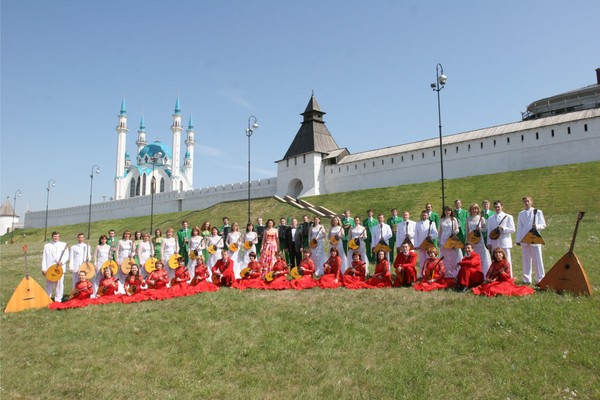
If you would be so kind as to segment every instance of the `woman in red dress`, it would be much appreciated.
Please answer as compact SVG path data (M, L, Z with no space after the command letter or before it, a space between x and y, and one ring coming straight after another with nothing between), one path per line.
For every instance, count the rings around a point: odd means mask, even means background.
M112 269L109 267L105 267L103 271L103 278L100 280L97 295L98 298L106 296L114 296L119 288L119 284L117 278L114 277Z
M497 248L493 251L492 258L492 263L488 271L486 278L486 282L473 289L473 293L477 295L485 295L490 297L499 295L512 296L522 296L532 294L536 291L528 286L519 286L515 285L513 280L510 275L510 265L506 258L506 254L502 248Z
M268 271L270 271L275 262L275 254L279 251L280 245L279 241L278 230L274 226L274 220L270 219L267 222L267 226L264 232L263 236L263 240L262 247L260 251L260 261Z
M375 268L375 272L372 278L368 279L365 283L371 288L382 288L391 287L392 285L391 277L389 269L389 262L387 261L385 252L381 249L377 254L377 263Z
M400 247L401 251L398 253L394 262L394 269L396 270L396 274L393 285L394 287L407 286L407 287L416 282L416 272L417 254L410 250L410 245L407 243L402 243Z
M196 293L208 291L218 291L219 287L208 281L207 280L210 276L208 268L205 264L205 260L203 254L199 254L196 260L196 264L194 272L194 276L190 284L193 292Z
M323 266L324 270L324 273L318 281L319 287L324 288L337 288L342 286L341 270L342 264L342 260L339 255L337 247L330 247L330 256Z
M188 282L191 279L189 271L186 266L184 257L181 256L177 258L178 266L175 271L175 276L171 280L171 287L179 285L186 286Z
M444 289L455 286L455 282L453 278L445 278L445 268L443 258L437 258L437 249L434 247L430 247L427 251L428 258L422 262L421 273L422 278L421 282L417 283L413 286L414 289L420 291L430 291Z
M256 253L250 251L249 256L249 262L246 268L249 268L249 270L238 279L233 283L232 287L242 290L250 288L259 289L265 289L265 284L262 278L266 272L265 268L261 262L256 260Z
M458 264L460 268L456 277L457 285L457 290L464 292L471 288L475 287L483 283L484 279L482 271L481 260L479 254L474 251L473 243L467 242L464 246L465 255Z
M145 286L145 281L139 271L139 268L137 264L132 264L131 269L129 273L126 277L124 283L124 288L127 296L132 296L141 292L142 290L142 286Z
M351 289L360 289L367 288L368 286L365 281L366 271L366 263L362 261L362 258L360 250L358 250L354 252L353 251L352 256L353 260L350 266L346 271L343 276L343 283L346 288Z
M313 261L310 257L311 253L310 249L303 249L303 257L299 264L297 268L298 268L299 273L303 276L299 279L295 279L291 281L291 286L297 290L310 289L318 285L317 281L313 280L313 275L315 271L315 266Z
M86 272L81 270L78 274L79 280L70 296L69 300L86 300L90 298L93 293L93 284L86 277Z
M227 250L221 250L221 259L217 260L211 270L213 277L219 283L215 283L219 286L231 286L235 279L233 268L234 264L233 260L229 259L229 254Z
M266 288L272 290L283 290L291 288L291 284L287 277L288 272L289 272L287 264L283 258L281 252L275 254L276 260L274 265L272 269L273 280L266 283Z
M167 284L169 281L168 272L164 269L164 265L163 261L159 259L155 264L156 270L152 271L146 280L147 286L148 284L149 289L162 289L166 288Z

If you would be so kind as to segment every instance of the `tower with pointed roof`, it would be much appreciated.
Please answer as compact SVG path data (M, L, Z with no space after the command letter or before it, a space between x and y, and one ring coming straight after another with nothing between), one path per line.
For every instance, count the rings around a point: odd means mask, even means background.
M183 190L179 167L181 158L181 149L180 147L181 133L183 130L181 123L181 115L180 100L178 96L176 103L173 115L173 122L171 127L173 148L172 169L173 174L172 179L175 190L180 189L178 190Z
M138 132L138 138L136 142L136 144L138 148L138 154L142 149L147 144L146 139L145 123L144 116L142 116L140 122L140 124Z
M288 195L294 197L316 195L322 193L325 188L320 187L323 180L323 170L322 166L325 158L332 154L339 154L347 150L339 147L326 126L323 116L327 113L323 112L312 93L304 112L300 114L304 119L290 146L282 159L278 161L277 194L281 196Z
M117 135L117 154L116 161L115 184L115 199L122 198L117 196L117 194L122 192L122 183L121 178L123 178L125 174L126 146L126 135L128 131L127 122L127 115L125 98L123 99L118 117L118 124L116 128Z
M183 172L184 176L188 182L193 182L193 171L194 149L195 142L194 135L194 124L192 116L190 114L188 125L188 127L186 131L187 135L185 142L186 148L186 152L184 158L184 170Z

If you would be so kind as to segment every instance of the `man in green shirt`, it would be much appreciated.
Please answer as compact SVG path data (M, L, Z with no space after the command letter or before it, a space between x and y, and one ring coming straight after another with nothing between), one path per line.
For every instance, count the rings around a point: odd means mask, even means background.
M111 249L109 254L109 258L110 258L114 261L116 261L116 252L118 244L118 240L115 235L115 230L111 228L108 232L107 244L109 245Z
M352 218L349 210L345 210L344 212L344 216L341 220L341 223L345 233L344 235L343 242L343 247L346 254L348 250L347 246L348 244L348 235L350 231L355 225L354 219Z
M433 222L438 230L439 230L440 226L440 219L439 214L433 211L433 208L431 203L427 203L425 207L425 209L427 212L429 221ZM437 238L433 240L435 245L437 248Z
M179 247L179 253L184 259L186 266L189 259L189 241L191 237L191 230L189 229L189 225L187 219L182 222L182 228L177 231L177 239Z
M373 217L374 213L372 209L368 209L367 212L368 217L364 219L364 225L367 231L367 238L365 242L368 261L372 263L375 262L375 256L372 252L371 241L372 241L371 230L372 227L377 225L378 223L377 219Z
M458 236L462 243L464 244L466 240L466 223L468 216L468 212L462 208L462 204L460 199L456 199L454 203L455 207L454 213L457 220L459 224L459 231Z
M491 216L495 215L495 212L490 209L490 201L486 199L485 198L482 202L482 207L481 216L487 221ZM487 230L483 232L482 231L485 245L487 246Z

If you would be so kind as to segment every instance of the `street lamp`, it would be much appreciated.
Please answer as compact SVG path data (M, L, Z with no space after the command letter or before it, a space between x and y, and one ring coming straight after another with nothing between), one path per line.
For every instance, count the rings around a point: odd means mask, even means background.
M90 236L91 220L91 215L92 197L93 181L94 173L99 175L100 171L100 167L98 165L94 164L91 168L90 179L91 180L90 187L90 200L89 204L88 225L88 233L87 237L89 241Z
M248 206L248 223L251 223L251 210L250 199L251 193L250 195L251 174L250 176L251 171L250 144L250 139L255 129L259 127L256 116L251 115L248 119L248 126L246 130L246 135L248 138L248 200L247 198Z
M11 232L11 237L10 242L13 243L14 223L15 223L16 211L16 203L17 197L21 197L22 193L20 190L17 190L14 195L13 210L13 214Z
M156 190L156 180L154 176L155 166L159 159L163 156L162 152L158 152L151 158L152 162L151 188L151 210L150 233L152 236L153 228L153 217L154 209L153 211L154 198L154 194Z
M44 242L48 241L47 240L47 236L48 216L49 196L51 187L54 187L56 183L54 179L50 179L48 182L47 191L47 199L46 208L45 221L45 225Z
M441 107L440 100L440 92L444 87L448 78L444 74L442 65L439 62L436 66L436 82L430 85L433 90L437 92L438 113L439 127L439 144L440 158L441 178L442 200L442 211L445 207L445 189L444 174L443 159L442 136Z

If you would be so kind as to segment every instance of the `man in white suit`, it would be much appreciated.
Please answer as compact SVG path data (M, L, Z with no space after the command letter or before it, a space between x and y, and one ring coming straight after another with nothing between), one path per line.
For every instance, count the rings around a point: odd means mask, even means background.
M494 202L494 209L496 214L491 216L487 221L488 243L488 247L492 253L495 248L502 248L506 254L506 259L510 265L510 275L513 276L513 272L510 249L512 248L512 234L516 231L513 217L503 211L503 204L499 199ZM497 239L492 239L490 236L497 227L500 235Z
M522 198L525 209L520 212L518 216L518 222L516 239L518 244L522 246L522 259L523 281L526 284L531 284L532 280L532 264L535 269L536 277L536 284L539 284L545 275L542 253L542 244L531 244L522 242L523 238L533 227L537 230L545 229L546 225L544 216L541 210L532 208L533 201L531 197L527 196Z
M392 230L390 226L385 222L385 218L383 214L378 214L378 224L371 227L371 239L372 237L371 245L373 253L376 254L375 247L380 243L384 244L389 246L389 241L393 236ZM386 252L386 258L389 262L389 254L390 253Z
M69 270L72 274L72 289L74 289L78 281L78 275L79 269L83 262L87 259L91 257L90 252L90 246L84 243L85 237L83 233L79 233L77 237L77 243L70 248L70 257Z
M52 242L44 244L42 259L42 272L45 276L50 266L57 264L61 265L64 271L68 260L69 260L69 253L67 250L67 243L59 241L60 237L59 233L55 231L52 234ZM45 285L48 296L51 296L55 287L55 301L59 303L62 299L64 291L64 273L57 282L52 282L46 279L46 285Z

